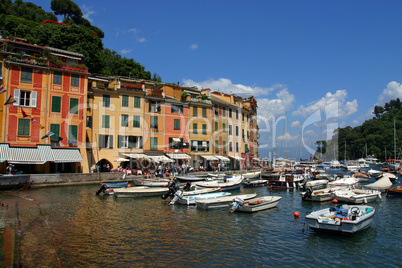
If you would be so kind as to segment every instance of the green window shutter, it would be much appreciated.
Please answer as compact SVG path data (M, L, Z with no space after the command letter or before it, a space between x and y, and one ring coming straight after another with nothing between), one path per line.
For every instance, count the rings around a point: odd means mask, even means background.
M122 95L122 107L129 107L129 96L127 95Z
M18 135L25 136L29 136L30 124L30 119L24 119L20 118L19 120L18 118Z
M134 99L134 108L140 108L140 97L135 96Z
M153 150L157 150L157 148L158 138L156 137L151 137L151 148L149 149Z
M102 128L110 128L110 116L108 115L102 115Z
M198 117L198 108L197 107L193 107L193 117Z
M78 87L79 87L79 78L80 76L76 74L71 74L71 86Z
M218 131L218 122L215 122L215 131Z
M223 132L226 132L226 124L224 123L223 122L222 127Z
M134 115L133 118L133 127L140 127L140 116L138 115Z
M51 112L60 112L61 110L61 97L57 96L52 96L52 101Z
M128 127L129 123L128 122L128 115L126 114L122 114L121 117L121 126L124 127Z
M73 114L78 114L78 106L79 100L74 98L71 98L70 101L70 113Z
M53 74L53 84L62 84L62 73L57 71L54 71Z
M54 135L50 136L50 140L57 141L58 141L60 130L60 125L58 124L50 124L50 131L54 133Z
M128 148L133 148L134 147L135 137L133 136L129 136L128 139Z
M125 136L119 135L118 136L118 143L117 147L120 148L121 148L121 139Z
M103 97L102 101L103 107L110 107L110 95L103 95Z
M174 129L176 130L180 130L180 119L174 119Z
M193 134L198 134L198 130L197 127L198 129L197 123L193 123Z
M215 140L215 151L218 150L219 150L219 141L217 140Z
M139 138L138 136L139 142L139 148L142 149L143 147L143 139L141 138L143 138L141 135Z
M205 118L207 117L207 110L204 106L202 109L202 117Z
M105 135L100 134L99 137L99 148L105 148Z
M226 151L226 141L223 141L222 143L223 151Z
M110 149L113 148L113 135L109 135L109 147Z
M207 134L207 125L206 124L202 124L202 134L205 135Z
M70 125L69 127L68 140L71 141L76 141L77 139L77 126L75 125Z

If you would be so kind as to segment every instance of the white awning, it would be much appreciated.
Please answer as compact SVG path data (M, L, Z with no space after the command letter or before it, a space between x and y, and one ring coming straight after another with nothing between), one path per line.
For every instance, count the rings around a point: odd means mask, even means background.
M164 155L146 155L146 159L147 158L155 162L173 162L175 161L169 158Z
M259 161L257 162L262 161L258 158L251 158L255 161Z
M113 160L116 162L127 162L131 160L124 158L122 158L120 157L120 158Z
M37 148L39 152L41 159L42 160L47 162L48 161L54 161L54 157L51 146L49 145L37 145Z
M188 155L184 153L169 153L166 155L170 158L175 159L190 159L192 158Z
M238 161L244 160L242 157L236 156L230 156L228 157L232 158L236 160L240 160Z
M7 144L0 144L0 162L4 162L8 160L9 158L9 145Z
M180 138L179 138L172 138L173 142L179 142L180 144L181 140Z
M142 159L148 157L144 154L137 153L121 153L121 155L131 158L138 159Z
M62 148L64 149L52 149L54 160L53 162L58 163L66 163L83 162L83 159L80 153L79 149L66 149Z
M35 147L30 148L18 147L14 148L13 147L9 148L9 157L8 162L14 164L43 164L47 161L42 160L39 153L39 150Z
M224 156L216 155L215 156L215 157L223 161L230 161L230 159Z
M201 155L201 158L202 156L205 160L209 161L220 160L214 156L210 155Z

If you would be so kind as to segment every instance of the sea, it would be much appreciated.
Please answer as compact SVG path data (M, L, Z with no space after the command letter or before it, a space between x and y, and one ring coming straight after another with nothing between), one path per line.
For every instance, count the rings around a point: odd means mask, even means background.
M372 227L353 235L318 233L311 230L306 225L305 216L312 211L334 206L331 202L318 203L302 201L299 190L294 189L280 190L270 190L266 187L244 188L232 192L233 196L245 193L256 193L260 196L267 195L282 196L281 200L276 208L254 213L230 213L228 208L211 210L203 210L194 206L170 205L159 197L137 198L119 198L95 194L101 185L89 185L6 191L0 193L0 266L7 267L209 267L359 267L402 267L402 259L401 226L402 198L388 197L383 193L382 198L369 204L377 208ZM14 236L14 243L10 243L7 239ZM295 211L299 213L299 217L294 216Z

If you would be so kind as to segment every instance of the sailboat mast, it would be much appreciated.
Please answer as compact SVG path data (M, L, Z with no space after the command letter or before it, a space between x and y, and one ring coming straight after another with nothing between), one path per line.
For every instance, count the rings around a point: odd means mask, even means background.
M396 132L395 123L395 119L394 121L394 159L396 160L397 159L396 152Z

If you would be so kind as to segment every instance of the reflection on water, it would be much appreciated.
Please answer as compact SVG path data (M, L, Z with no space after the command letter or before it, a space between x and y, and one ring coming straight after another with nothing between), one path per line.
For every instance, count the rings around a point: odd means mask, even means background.
M277 208L252 214L242 213L229 213L228 209L206 211L191 207L179 205L170 206L159 198L118 198L94 195L99 186L76 186L1 193L0 198L18 212L20 236L17 245L21 253L18 257L21 265L29 267L44 266L57 267L86 266L117 267L150 266L154 267L179 266L236 266L288 266L295 265L307 267L316 266L351 266L363 263L368 266L384 265L397 267L402 265L397 257L402 249L400 244L395 241L400 238L401 198L384 198L378 202L372 203L378 210L372 227L353 236L347 236L328 234L318 234L308 229L305 225L304 216L309 212L330 206L332 203L320 203L302 202L298 190L286 190L268 191L265 187L244 189L234 193L249 193L257 191L261 195L281 195L282 199ZM300 214L300 219L294 219L293 214L297 210ZM14 223L15 219L10 217L8 224Z

